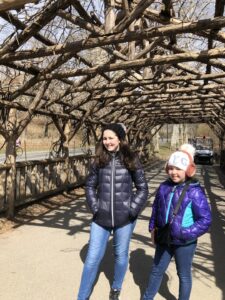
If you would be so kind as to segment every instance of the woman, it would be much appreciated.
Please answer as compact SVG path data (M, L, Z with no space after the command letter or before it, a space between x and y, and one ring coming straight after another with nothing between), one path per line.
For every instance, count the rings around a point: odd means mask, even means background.
M207 232L211 223L211 214L205 193L197 180L190 180L195 174L196 168L193 159L195 149L189 144L183 144L179 151L174 152L170 157L167 163L166 168L169 178L160 185L155 198L152 209L152 213L149 224L149 230L154 244L155 240L156 228L160 229L170 222L170 233L171 245L156 243L156 247L154 259L148 285L144 295L143 300L153 300L159 289L164 274L173 256L174 256L179 280L179 300L188 300L190 296L192 284L192 275L191 271L193 258L195 251L198 237ZM176 215L174 217L174 212L185 185L188 185L186 192Z
M111 300L118 300L128 263L128 253L131 236L135 226L136 220L144 205L147 199L148 193L148 187L145 179L144 172L136 155L130 148L125 140L126 134L122 124L113 123L107 125L103 128L101 140L100 144L96 152L96 157L86 181L86 196L88 205L93 215L93 220L91 226L89 245L87 256L85 262L78 296L78 300L86 300L90 296L100 263L105 253L107 243L111 234L113 235L113 247L115 259L114 276L109 298ZM133 182L137 191L133 192Z

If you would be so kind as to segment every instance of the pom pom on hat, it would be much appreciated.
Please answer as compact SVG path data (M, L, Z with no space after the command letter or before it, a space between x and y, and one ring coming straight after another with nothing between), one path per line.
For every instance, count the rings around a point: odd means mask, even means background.
M184 144L180 146L179 150L184 151L190 154L192 158L193 159L194 159L195 149L193 146L193 145L186 143L188 144Z
M102 133L106 130L110 130L116 133L116 134L120 140L125 140L126 134L125 130L124 129L124 128L121 123L112 123L105 125L103 128Z

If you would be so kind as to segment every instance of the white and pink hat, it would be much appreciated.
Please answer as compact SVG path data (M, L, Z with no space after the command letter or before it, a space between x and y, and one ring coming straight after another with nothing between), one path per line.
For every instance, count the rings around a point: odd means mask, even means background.
M187 153L180 151L175 151L170 157L168 161L168 166L173 166L185 171L186 171L190 163L190 159Z
M190 144L184 144L180 146L179 150L172 153L167 163L166 172L168 166L173 166L185 171L188 177L193 177L196 171L196 167L194 163L194 158L195 148Z

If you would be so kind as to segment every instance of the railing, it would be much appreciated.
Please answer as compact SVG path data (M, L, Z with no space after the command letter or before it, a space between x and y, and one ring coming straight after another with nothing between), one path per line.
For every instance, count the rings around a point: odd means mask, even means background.
M68 162L64 159L54 159L38 160L23 162L17 162L16 167L16 187L14 205L16 207L20 205L53 195L57 193L77 187L84 184L85 178L88 172L91 158L90 156L77 155L69 158ZM12 185L10 181L10 177L9 175L11 166L7 165L0 165L0 212L6 211L7 207L9 191ZM221 151L221 157L220 166L223 171L225 171L225 151Z
M17 162L16 167L16 198L14 202L15 207L25 203L37 200L44 197L50 196L58 192L70 189L83 184L88 171L91 157L86 157L82 155L78 155L70 157L68 162L64 159L50 159L37 161ZM8 195L8 191L11 185L9 173L10 171L10 166L4 165L0 165L0 211L4 211L7 209Z

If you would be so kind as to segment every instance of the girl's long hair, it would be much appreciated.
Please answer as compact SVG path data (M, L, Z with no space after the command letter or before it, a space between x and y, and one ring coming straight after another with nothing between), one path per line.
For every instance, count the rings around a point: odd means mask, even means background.
M118 155L121 161L125 166L128 170L132 171L138 168L138 161L136 153L132 151L126 140L120 140L120 144L119 148ZM95 163L99 168L106 166L112 158L112 156L110 153L104 146L101 139L100 143L97 145L96 150Z

